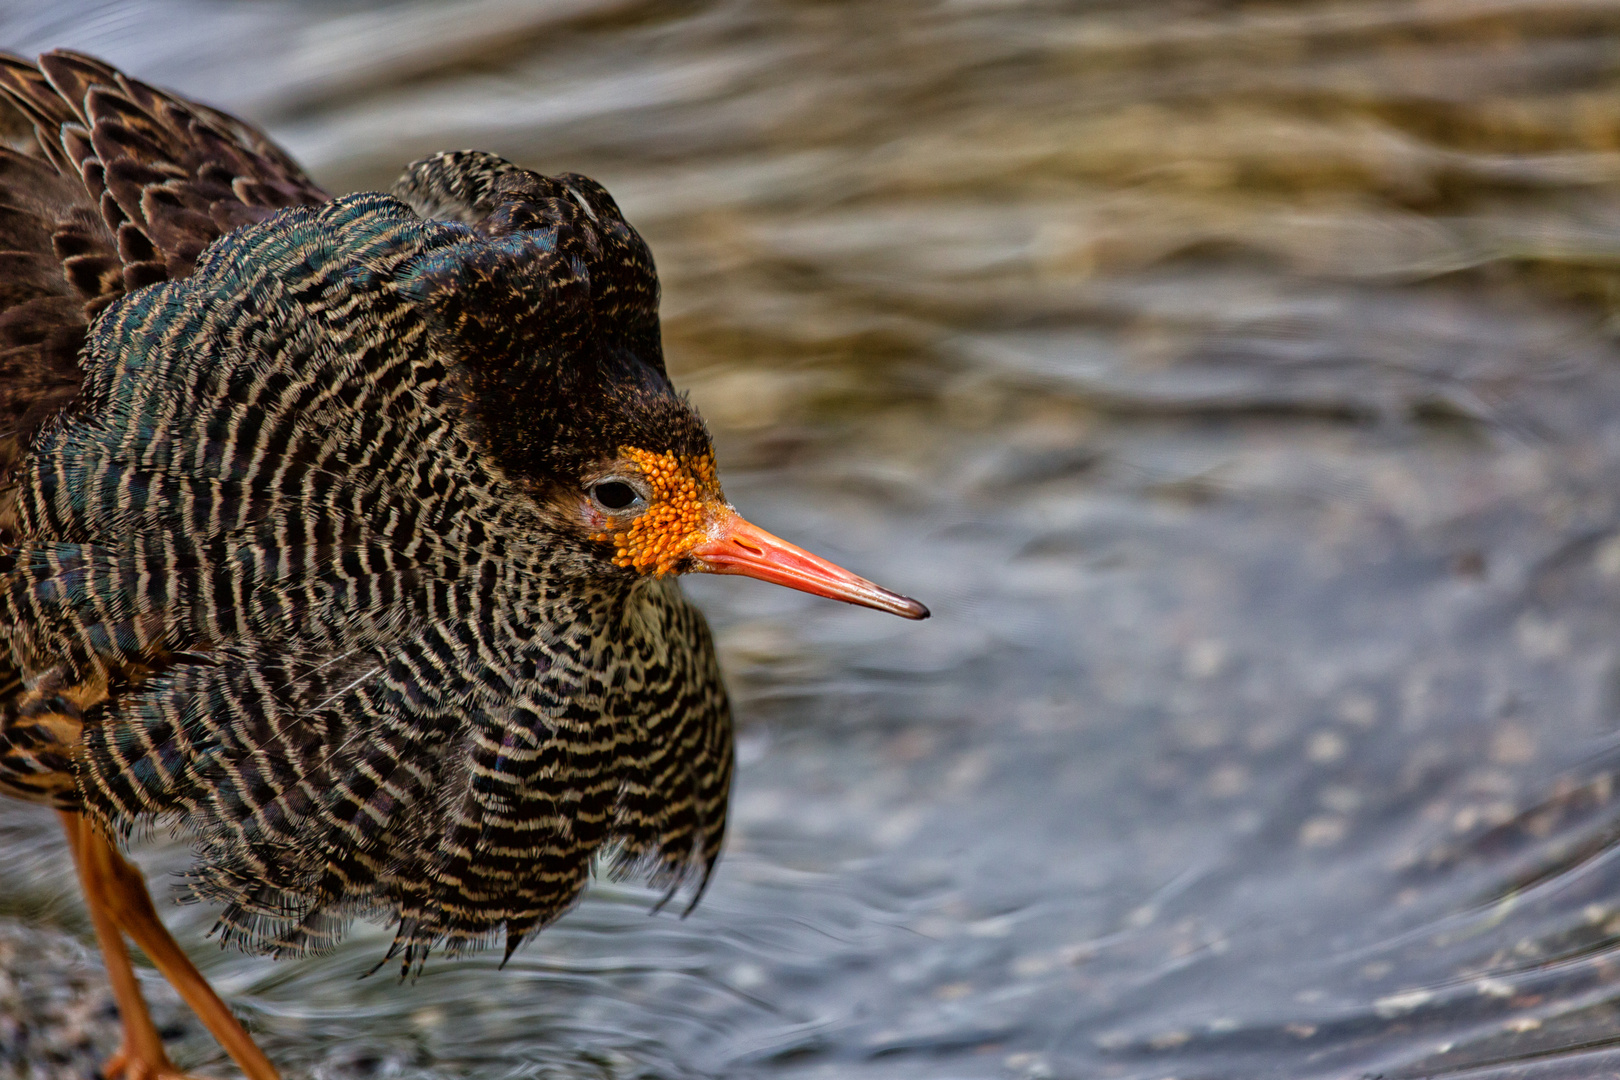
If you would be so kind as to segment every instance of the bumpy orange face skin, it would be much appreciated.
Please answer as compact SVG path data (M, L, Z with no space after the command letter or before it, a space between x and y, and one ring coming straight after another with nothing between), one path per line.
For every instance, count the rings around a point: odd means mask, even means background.
M592 540L612 542L616 547L614 564L659 576L667 574L707 535L705 531L714 510L725 507L712 455L680 459L671 451L658 453L626 446L621 453L639 467L652 490L649 507L623 532L595 534Z

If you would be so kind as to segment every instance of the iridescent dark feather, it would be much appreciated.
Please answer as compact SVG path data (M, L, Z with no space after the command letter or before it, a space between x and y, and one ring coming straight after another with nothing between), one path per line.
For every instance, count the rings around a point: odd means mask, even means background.
M327 198L267 136L247 124L132 80L94 58L59 50L32 62L0 53L0 108L14 110L33 131L21 148L0 147L0 482L37 427L77 396L80 379L77 361L88 320L127 290L189 273L198 252L222 233L287 206L320 202ZM0 508L0 540L4 540L7 518Z
M706 875L720 849L731 770L730 713L706 626L672 581L620 571L556 520L545 498L592 455L625 445L708 451L708 434L665 377L658 342L656 278L646 248L602 188L581 176L544 177L483 154L442 155L412 167L393 196L373 193L271 211L319 197L288 160L252 130L72 56L63 73L13 62L1 80L43 131L66 131L43 163L15 154L67 207L99 206L126 279L95 320L83 352L84 388L68 414L42 428L14 474L13 544L0 548L0 641L20 678L0 716L0 788L83 808L120 833L145 820L170 821L198 838L191 893L223 903L222 934L249 946L285 953L330 947L354 913L393 916L407 970L437 944L455 952L504 934L508 950L569 907L598 856L670 888ZM77 765L67 788L62 763L17 745L48 722ZM130 266L157 267L167 279L132 287ZM83 178L76 194L61 179L69 165Z
M0 112L6 112L5 130L23 135L0 149L0 546L14 537L10 473L40 427L74 403L82 380L79 358L89 320L127 290L190 272L191 258L234 221L256 219L281 206L326 198L268 138L250 126L128 79L97 60L69 52L54 52L32 62L0 54ZM53 677L26 680L12 657L0 649L0 790L69 807L77 802L71 769L84 711L96 703L79 688ZM113 681L97 690L102 696L144 669L109 674ZM206 221L194 208L207 205Z

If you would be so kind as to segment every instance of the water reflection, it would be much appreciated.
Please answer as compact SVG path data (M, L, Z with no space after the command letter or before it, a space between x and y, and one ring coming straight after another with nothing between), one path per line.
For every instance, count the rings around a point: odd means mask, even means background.
M26 52L66 43L266 123L331 188L384 186L410 158L466 144L603 179L659 255L672 366L716 428L732 498L762 525L931 604L937 618L919 627L737 581L691 582L718 627L743 726L734 833L710 895L689 920L646 916L649 896L607 886L498 973L492 958L432 965L418 984L358 978L382 952L381 931L360 930L333 958L276 965L198 946L196 956L296 1076L481 1076L1580 1077L1620 1066L1613 974L1620 916L1612 795L1620 722L1620 380L1610 323L1620 242L1620 13L1609 3L1473 0L1257 5L567 2L346 4L72 0L0 14L5 41ZM48 817L0 805L0 905L24 925L84 930ZM189 1068L228 1075L211 1042L194 1034L180 1049ZM71 942L53 936L39 970L76 971ZM185 852L158 844L142 851L154 876L182 866ZM179 909L181 940L201 942L210 912Z

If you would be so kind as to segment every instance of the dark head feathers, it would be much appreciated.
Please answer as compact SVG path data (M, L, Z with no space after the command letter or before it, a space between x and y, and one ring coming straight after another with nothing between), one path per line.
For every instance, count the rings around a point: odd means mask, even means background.
M434 312L459 365L470 414L489 452L512 474L537 480L571 482L593 461L610 458L625 445L693 457L710 451L710 438L692 407L674 391L664 368L658 314L659 288L651 252L604 188L589 178L569 173L549 178L490 154L462 151L437 155L410 166L393 191L423 217L460 222L469 228L465 241L437 249L417 262L401 284Z
M81 376L76 360L88 321L120 296L167 279L188 277L205 246L240 226L268 219L284 208L328 199L264 133L224 114L141 83L90 57L59 50L32 62L0 54L0 107L16 110L13 127L32 130L28 154L0 147L0 239L12 261L1 268L12 287L0 290L0 474L43 421L76 396ZM486 153L439 154L409 167L394 192L426 220L459 223L467 237L422 259L412 286L446 329L445 344L460 360L461 382L476 429L492 455L516 477L566 476L626 445L689 453L708 446L701 423L668 384L660 347L657 277L648 249L601 185L574 173L548 178Z

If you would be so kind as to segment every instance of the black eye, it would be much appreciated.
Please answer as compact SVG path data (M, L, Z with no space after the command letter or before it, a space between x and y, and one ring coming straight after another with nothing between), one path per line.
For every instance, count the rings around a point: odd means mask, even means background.
M611 510L619 510L628 507L639 498L638 493L628 484L617 481L606 481L595 485L591 489L592 496L602 506Z

